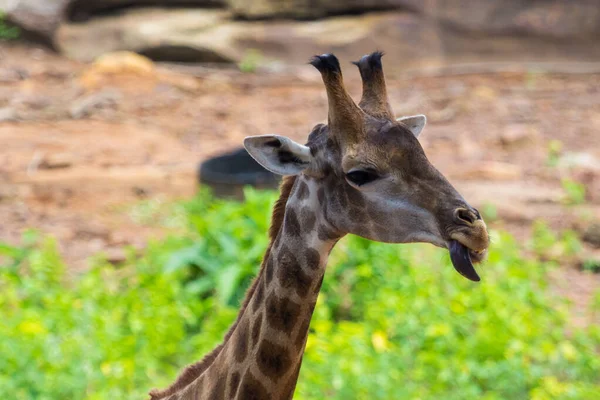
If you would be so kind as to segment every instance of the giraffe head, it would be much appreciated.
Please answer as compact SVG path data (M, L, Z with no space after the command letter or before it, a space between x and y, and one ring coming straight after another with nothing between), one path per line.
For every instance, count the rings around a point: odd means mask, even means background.
M313 57L311 64L321 72L328 98L328 125L320 124L313 128L306 146L277 135L247 137L244 144L249 153L268 170L281 175L299 175L317 189L317 201L324 218L340 235L352 233L372 240L391 243L425 242L449 249L453 265L459 273L472 280L480 280L472 264L484 258L489 242L486 226L477 210L471 207L439 171L430 163L417 139L426 123L426 116L420 115L395 119L388 101L381 59L382 53L376 52L355 63L359 68L363 84L363 96L358 106L352 99L344 87L340 65L336 57L330 54Z

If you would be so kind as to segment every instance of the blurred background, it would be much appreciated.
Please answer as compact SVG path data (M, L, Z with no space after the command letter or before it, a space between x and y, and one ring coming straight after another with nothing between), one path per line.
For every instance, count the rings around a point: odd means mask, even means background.
M295 399L597 399L600 393L600 3L594 0L371 0L365 1L273 0L0 0L0 320L0 397L19 399L76 399L143 398L151 388L167 386L183 366L197 360L221 341L266 250L270 209L278 193L243 186L232 171L225 171L225 192L237 195L226 199L214 195L215 185L199 181L199 165L212 157L239 149L245 136L278 133L303 142L314 125L326 119L327 101L319 73L306 63L312 55L333 51L342 63L346 85L356 100L361 95L360 75L351 62L375 50L383 50L389 98L396 115L427 114L428 124L420 139L430 160L484 216L494 236L489 260L479 268L483 283L472 284L455 273L444 251L421 245L385 246L354 237L344 239L333 252L313 322Z

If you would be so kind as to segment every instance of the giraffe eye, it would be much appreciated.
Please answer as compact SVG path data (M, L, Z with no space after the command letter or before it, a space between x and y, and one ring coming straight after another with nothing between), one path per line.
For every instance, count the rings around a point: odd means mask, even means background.
M346 173L346 179L354 185L361 186L371 182L379 178L379 176L376 171L372 170L356 170Z

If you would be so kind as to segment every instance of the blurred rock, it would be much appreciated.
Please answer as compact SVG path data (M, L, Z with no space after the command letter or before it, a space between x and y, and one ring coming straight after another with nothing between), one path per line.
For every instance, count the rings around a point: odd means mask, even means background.
M596 222L589 225L583 234L582 239L587 242L591 244L595 247L600 248L600 223Z
M57 169L68 168L72 166L73 162L73 156L68 153L58 153L54 154L48 154L44 156L39 163L38 166L39 169Z
M539 131L537 131L533 126L522 124L512 124L505 127L500 135L499 140L500 144L505 148L516 147L522 147L536 142L540 137Z
M179 100L179 94L171 91L172 87L179 89L180 91L184 91L192 93L200 89L201 85L200 81L194 77L188 75L175 73L176 72L171 72L167 73L161 73L159 77L163 85L157 87L157 90L163 90L167 92L167 95L161 93L161 97L168 99Z
M335 51L341 59L353 60L378 48L395 49L387 55L386 62L400 64L405 67L416 66L425 60L436 60L441 54L437 30L414 15L407 13L381 13L340 17L308 22L290 21L249 22L231 20L229 13L218 10L145 9L141 10L130 10L118 16L109 16L83 24L66 24L59 29L56 42L59 49L70 57L85 61L91 61L103 53L122 50L134 51L146 55L155 60L238 63L245 59L249 48L261 54L262 62L267 63L271 60L284 60L289 63L305 63L310 54Z
M125 75L148 76L154 75L155 71L154 63L149 59L136 53L124 51L102 54L93 64L84 70L78 80L82 87L88 90L93 90L104 85L105 78L115 75Z
M207 62L228 61L210 49L211 42L218 44L224 39L211 35L212 30L227 23L228 13L220 10L190 9L154 9L136 9L128 10L118 15L111 15L82 24L64 24L57 33L56 46L61 52L74 59L85 61L92 61L106 53L126 50L144 54L148 53L153 58L159 60L164 59L174 61L198 60ZM199 35L203 41L196 40Z
M485 60L568 61L594 61L600 59L600 2L595 0L572 0L568 2L556 0L427 0L348 0L67 0L0 0L0 11L4 10L11 22L51 43L72 58L90 61L106 51L132 50L162 61L219 62L239 62L250 48L258 48L268 56L290 63L305 62L306 55L321 51L339 51L338 47L357 45L352 58L377 48L390 50L388 54L399 53L396 69L405 69L425 64L432 59L460 63ZM389 16L379 27L368 21L374 11L397 15L398 21ZM344 15L343 19L339 17L311 22L275 21L276 17L302 20ZM73 25L66 20L87 22ZM164 8L150 9L140 7L160 6ZM105 13L118 8L120 13ZM103 18L91 18L96 14L101 14Z
M74 235L79 239L93 239L97 238L102 240L104 242L109 240L110 234L108 228L101 223L96 221L91 220L86 222L80 226L77 226Z
M108 10L137 6L178 6L212 7L224 5L224 0L0 0L0 12L4 12L7 16L9 21L26 31L34 34L43 41L47 43L53 43L54 35L60 24L71 18L77 20L87 19L95 13L104 12Z
M10 83L20 81L27 78L29 75L28 71L22 68L0 68L0 83Z
M117 51L119 52L107 53L102 55L93 63L82 72L78 79L78 83L87 91L92 91L100 89L107 86L113 86L115 83L114 78L147 78L151 81L155 81L158 75L153 61L143 56L133 52L125 51ZM115 85L119 88L119 83Z
M496 102L499 97L499 93L493 87L483 85L479 85L473 89L471 94L474 99L478 102L482 101L487 102Z
M474 33L509 35L535 35L555 38L586 37L600 33L600 4L595 0L574 0L567 2L555 0L540 1L522 0L431 0L427 1L409 0L368 0L364 1L352 0L345 1L341 0L226 0L230 8L236 15L249 19L258 18L291 17L300 19L315 18L344 13L354 13L396 9L417 12L439 22L440 25L451 29Z
M585 189L585 198L586 202L595 203L600 200L600 170L596 169L584 168L571 169L572 179L582 185Z
M82 98L75 100L71 106L69 111L71 118L78 119L88 116L93 113L93 110L116 106L121 96L116 90L105 90L100 92L91 94Z
M458 110L455 104L451 104L446 107L442 109L437 109L431 110L428 114L428 120L433 124L439 124L451 122L453 120L454 120L458 113Z
M10 107L3 107L5 108L0 108L0 122L14 121L18 119L18 115L16 110L14 108Z
M587 172L600 173L600 159L590 152L568 152L561 156L559 160L558 166L562 168L575 169L573 170Z
M472 168L464 170L460 175L461 178L466 179L484 179L493 181L512 180L520 178L522 175L522 170L520 166L503 162L489 161L477 163L478 165Z
M591 61L600 59L600 46L597 45L600 34L600 2L593 0L578 0L572 1L548 0L537 1L525 0L433 0L422 10L425 16L435 21L443 30L441 37L449 61L461 63L483 60L492 61L521 60L538 61Z
M127 259L127 253L125 249L121 247L108 247L103 249L102 253L105 255L106 259L110 264L117 265L124 263Z
M87 72L102 74L108 74L131 73L144 75L147 74L152 74L154 71L154 63L148 58L135 53L124 51L111 53L104 54L95 61L92 66Z
M523 224L532 222L536 217L535 210L525 204L508 202L506 203L497 204L497 212L499 217L503 220L507 222Z
M4 185L0 185L0 202L4 201L5 200L11 199L17 196L18 192L16 188L12 186Z
M48 96L32 93L20 93L11 99L10 104L17 107L21 108L26 107L35 110L39 110L43 109L47 107L52 104L52 99Z
M508 114L507 117L516 124L516 123L525 124L533 122L538 118L539 118L537 112L533 108L531 99L521 95L517 95L512 97L506 105L506 109Z
M513 34L546 36L555 38L578 37L587 37L600 33L600 4L595 0L582 0L568 1L552 0L542 1L518 0L434 0L432 6L423 8L426 14L453 28L471 32L507 35Z

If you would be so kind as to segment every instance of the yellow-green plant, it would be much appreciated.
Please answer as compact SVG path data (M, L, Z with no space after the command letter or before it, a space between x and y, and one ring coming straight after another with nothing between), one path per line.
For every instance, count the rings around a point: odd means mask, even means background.
M570 205L580 205L585 203L586 197L586 187L581 183L569 178L565 178L560 181L565 194L565 202Z
M256 71L263 59L262 53L256 49L248 49L241 60L238 65L239 69L243 72L252 73Z

